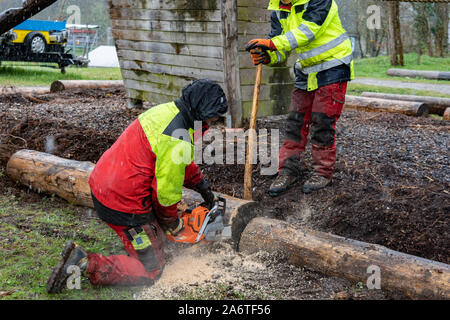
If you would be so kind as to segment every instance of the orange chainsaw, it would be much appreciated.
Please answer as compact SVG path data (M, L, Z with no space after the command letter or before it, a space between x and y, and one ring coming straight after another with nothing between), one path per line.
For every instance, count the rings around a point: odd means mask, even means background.
M167 234L168 239L175 242L188 243L194 244L204 239L208 241L217 241L231 238L231 226L224 226L223 219L226 207L226 199L219 197L210 211L202 204L198 206L190 207L186 211L182 212L180 217L183 221L184 229L175 235Z

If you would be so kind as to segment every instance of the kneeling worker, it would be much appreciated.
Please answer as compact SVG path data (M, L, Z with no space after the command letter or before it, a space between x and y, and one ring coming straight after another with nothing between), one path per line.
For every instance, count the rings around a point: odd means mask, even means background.
M94 207L100 219L116 232L123 243L128 255L119 255L107 256L96 253L88 253L72 241L68 242L62 253L63 258L50 276L47 286L48 293L59 293L66 285L69 266L79 266L82 275L88 276L92 285L139 284L150 284L160 276L164 266L164 244L166 231L174 235L183 230L183 222L178 216L177 205L182 197L182 187L186 186L199 192L209 207L213 205L215 198L199 167L193 162L194 152L194 121L202 121L203 126L202 131L208 128L208 123L227 111L227 103L225 95L221 87L211 80L201 78L183 88L181 97L174 101L153 107L140 115L120 136L116 142L100 158L89 178Z

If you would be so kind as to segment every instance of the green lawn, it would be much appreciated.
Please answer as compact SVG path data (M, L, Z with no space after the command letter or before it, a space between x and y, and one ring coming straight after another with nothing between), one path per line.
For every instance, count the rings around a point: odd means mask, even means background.
M114 232L98 219L94 217L80 217L80 209L68 204L63 206L60 200L50 197L43 197L41 202L26 203L12 195L0 195L0 299L41 299L133 299L133 293L139 293L142 287L93 287L87 279L81 281L81 290L72 290L66 289L62 294L47 295L46 290L46 284L51 270L60 261L60 253L68 239L75 241L91 252L97 252L105 254L124 254L121 243ZM10 293L3 296L2 292Z
M391 68L399 68L417 70L450 71L450 57L441 58L437 57L422 56L420 65L417 64L417 54L413 53L404 54L405 66L396 66L394 67L390 65L390 56L381 56L374 58L355 59L355 76L358 78L372 78L387 79L407 81L417 82L438 83L443 83L450 84L450 81L432 80L416 78L413 79L409 78L390 77L386 75L387 70Z
M66 68L66 74L62 74L59 69L44 67L31 63L17 63L3 62L0 68L0 86L50 86L51 83L56 80L79 80L83 79L88 80L118 80L122 79L120 68L84 68L70 67Z

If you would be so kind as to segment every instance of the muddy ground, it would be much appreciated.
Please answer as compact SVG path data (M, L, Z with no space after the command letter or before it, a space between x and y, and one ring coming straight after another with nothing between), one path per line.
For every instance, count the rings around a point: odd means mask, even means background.
M259 165L255 166L253 175L254 199L262 203L267 215L299 225L363 241L380 244L399 251L450 264L450 242L449 229L450 196L449 192L450 172L448 149L450 134L450 123L432 118L415 118L396 114L368 113L346 109L337 125L338 157L335 176L331 186L314 194L304 195L299 182L292 190L277 198L268 197L267 190L274 176L260 176ZM95 162L142 110L128 110L124 90L97 89L93 90L74 90L31 97L19 94L0 96L0 163L3 170L10 155L18 149L26 148L49 152L62 157ZM339 279L323 277L319 274L286 265L282 257L268 257L263 254L245 257L232 251L226 244L217 244L198 254L199 248L190 248L184 258L179 258L173 248L169 246L168 253L172 263L165 270L166 276L152 289L143 292L139 298L162 298L195 288L205 291L211 285L219 283L233 295L239 287L250 298L320 299L337 298L372 298L381 299L395 295L356 289L355 285ZM212 183L214 190L239 197L242 195L244 165L201 165L205 174ZM182 265L196 260L199 272L203 274L202 280L182 283L176 281L176 264ZM2 175L0 179L0 191L21 194L24 201L38 201L41 195L27 191ZM280 129L280 138L284 136L284 116L259 119L258 128ZM300 181L307 179L312 167L309 148L302 160L303 168ZM204 258L191 260L199 255ZM144 107L151 107L147 102Z

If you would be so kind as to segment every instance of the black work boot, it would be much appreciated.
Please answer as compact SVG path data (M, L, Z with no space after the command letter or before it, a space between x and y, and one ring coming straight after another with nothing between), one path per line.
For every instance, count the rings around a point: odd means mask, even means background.
M319 190L325 187L330 184L331 181L332 180L315 172L304 184L303 187L303 191L304 193L308 193Z
M298 177L294 175L290 174L279 174L275 180L271 185L268 192L270 196L274 197L278 196L287 191L291 187L298 181Z
M62 291L66 285L66 281L71 274L68 269L71 266L77 266L80 270L80 274L85 274L87 270L88 260L86 251L75 243L69 240L66 245L64 249L61 253L62 259L56 268L54 268L48 280L47 285L47 293L58 293Z

